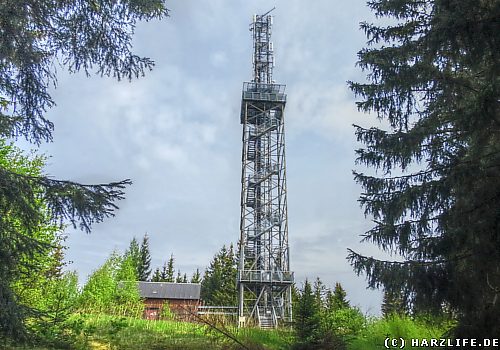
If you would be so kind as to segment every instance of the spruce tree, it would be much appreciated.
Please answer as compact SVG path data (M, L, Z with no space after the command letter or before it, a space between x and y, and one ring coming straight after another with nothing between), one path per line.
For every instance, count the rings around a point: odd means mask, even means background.
M204 275L201 287L201 297L207 305L234 306L237 304L237 294L236 281L237 269L235 253L232 245L228 248L224 245L218 253L214 257Z
M49 270L45 274L46 278L50 280L53 279L58 279L62 278L64 273L63 268L68 264L64 260L64 249L67 248L63 246L61 240L58 240L50 256L52 261Z
M156 268L151 279L152 282L160 282L162 281L162 277L160 276L162 276L159 268Z
M178 270L176 279L175 280L176 283L182 283L182 277L181 272L182 271Z
M191 281L189 282L194 283L201 283L201 275L199 269L196 269L196 270L192 277L191 276Z
M130 257L134 263L136 267L138 267L140 262L140 248L137 240L135 236L134 236L130 242L129 245L128 249L125 251L124 256L126 257Z
M320 279L321 278L317 277L314 283L313 288L313 293L315 297L315 300L320 310L322 310L325 305L325 297L327 292L327 288L326 287Z
M346 297L347 295L346 291L343 288L339 282L336 282L335 287L333 292L330 290L328 291L326 299L327 308L329 311L333 311L351 307L350 304Z
M135 55L131 50L132 36L137 22L141 20L160 19L168 14L163 0L128 1L122 2L108 0L75 2L71 1L48 1L28 0L21 3L17 1L3 1L0 5L0 95L0 139L23 138L37 146L44 142L52 141L53 123L47 119L47 111L56 104L50 91L57 85L57 71L66 68L73 73L82 71L88 75L94 73L119 79L131 79L141 76L155 65L151 59ZM22 265L21 256L32 256L44 254L46 247L34 238L35 233L48 222L62 226L64 221L89 233L92 225L114 215L118 207L116 202L124 197L124 188L132 182L128 180L96 185L80 184L72 181L55 179L43 173L33 174L18 172L1 163L0 171L0 337L21 337L26 334L24 321L29 314L19 303L12 286ZM41 203L45 206L44 210L39 210Z
M381 309L382 314L384 317L388 317L392 315L402 315L406 313L406 307L404 303L400 293L384 291L382 304Z
M167 275L168 277L167 268L167 262L164 262L161 272L160 279L161 282L167 282Z
M174 274L175 270L174 263L175 260L173 254L171 254L171 255L166 266L165 275L165 281L168 282L174 282L175 278L174 279Z
M149 248L149 239L147 234L145 234L142 241L139 254L139 259L137 275L138 274L139 281L147 281L151 273L151 258Z
M161 272L160 281L165 282L175 282L175 278L174 274L175 270L174 265L175 260L173 255L172 253L169 259L169 260L164 263Z
M292 286L291 290L292 302L292 310L296 310L298 308L298 304L300 295L300 291L298 287L297 287L295 283L293 283Z
M373 217L376 226L364 234L364 240L376 244L387 252L397 254L403 259L396 261L384 261L350 252L348 257L357 273L366 273L371 288L382 287L390 293L402 291L403 301L415 311L440 311L443 304L449 306L460 321L454 333L459 337L494 338L500 329L500 303L498 299L500 287L500 157L499 68L500 42L498 18L500 4L498 0L425 0L372 0L368 4L378 17L391 18L390 25L360 24L368 37L368 47L360 51L358 65L369 73L367 82L350 82L350 87L361 100L357 105L360 110L373 113L386 122L386 126L368 127L356 126L357 139L366 145L357 151L357 162L378 171L374 173L354 172L355 179L364 189L360 199L366 214Z
M303 289L299 294L297 306L294 310L294 330L297 338L297 342L304 348L312 347L317 343L321 325L320 308L310 283L306 278Z

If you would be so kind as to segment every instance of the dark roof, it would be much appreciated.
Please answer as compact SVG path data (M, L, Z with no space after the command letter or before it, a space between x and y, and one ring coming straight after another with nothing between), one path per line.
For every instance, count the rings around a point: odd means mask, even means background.
M201 284L195 283L180 283L158 282L138 282L139 293L142 298L169 299L198 300L200 299Z

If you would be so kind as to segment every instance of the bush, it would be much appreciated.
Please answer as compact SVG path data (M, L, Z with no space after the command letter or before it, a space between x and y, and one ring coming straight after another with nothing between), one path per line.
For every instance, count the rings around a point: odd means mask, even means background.
M399 315L394 314L385 318L368 320L365 327L354 337L348 341L348 350L355 350L378 349L384 347L384 341L387 337L408 339L415 338L439 338L446 333L450 325L448 322L443 323L431 322L425 321L421 319L415 319L409 316ZM406 348L411 349L408 345Z
M139 294L136 271L131 256L121 256L114 252L106 261L103 265L91 274L81 293L79 304L80 309L86 312L97 313L106 313L121 316L141 317L143 312L144 306Z
M360 333L364 328L366 324L366 319L359 309L354 307L347 307L325 313L325 314L322 318L322 325L323 333L328 333L330 332L344 339L347 339Z

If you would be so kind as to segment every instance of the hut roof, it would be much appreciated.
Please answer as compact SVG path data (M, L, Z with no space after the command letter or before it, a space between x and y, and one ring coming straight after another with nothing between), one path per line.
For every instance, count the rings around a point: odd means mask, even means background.
M197 283L181 283L159 282L145 282L139 281L138 286L140 295L142 298L163 299L171 299L194 300L199 300L200 298L201 284Z

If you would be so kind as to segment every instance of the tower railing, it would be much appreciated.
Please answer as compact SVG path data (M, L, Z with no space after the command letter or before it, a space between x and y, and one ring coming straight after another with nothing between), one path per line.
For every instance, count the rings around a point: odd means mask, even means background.
M280 84L270 84L250 82L244 82L242 96L244 100L266 101L275 102L286 102L286 98L285 89L286 85Z
M294 279L294 273L289 271L282 271L260 270L239 270L239 281L248 282L270 283L289 284L293 283Z

